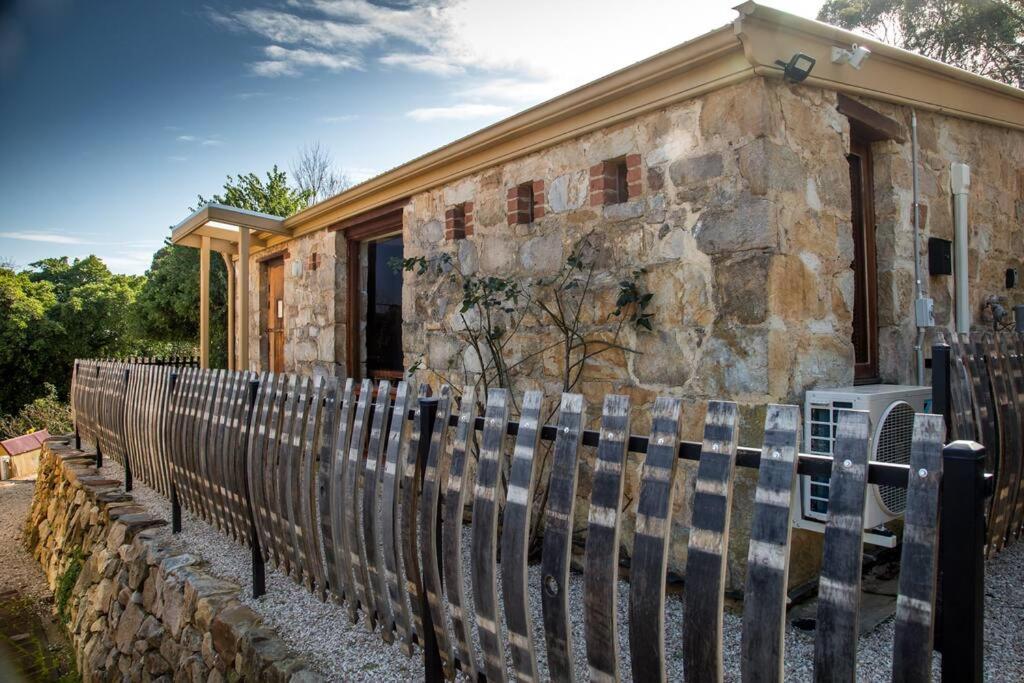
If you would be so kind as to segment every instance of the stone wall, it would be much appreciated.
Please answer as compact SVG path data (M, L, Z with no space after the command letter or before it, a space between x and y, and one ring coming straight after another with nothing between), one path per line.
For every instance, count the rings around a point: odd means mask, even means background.
M593 303L585 318L600 331L614 308L619 280L642 267L641 285L652 294L653 332L628 330L622 342L641 353L614 353L595 359L576 388L587 400L593 425L605 393L629 394L635 410L633 431L647 430L646 412L657 395L676 395L684 401L684 439L699 439L705 402L716 397L738 401L741 408L741 444L758 446L766 402L801 403L808 388L852 385L853 250L849 170L850 126L832 91L758 78L592 133L413 196L405 212L405 256L435 259L446 253L463 272L514 278L530 283L554 274L583 235L590 234L601 255ZM1002 290L1003 269L1021 264L1020 243L1024 147L1024 134L935 114L921 114L922 196L928 207L922 246L930 235L952 237L948 163L961 160L973 165L971 261L973 315L979 320L982 297ZM885 381L911 383L913 376L913 278L909 142L874 144L878 251L881 372ZM461 292L446 279L406 274L404 308L406 365L423 364L416 378L437 385L444 377L459 385L473 368L472 355L449 331L459 329ZM604 161L639 156L639 194L620 204L593 206L589 170ZM741 470L737 477L729 580L731 589L741 588L755 473ZM513 390L543 389L551 401L562 391L557 350L522 366ZM686 466L678 480L670 570L683 571L694 467ZM507 220L508 190L530 181L546 190L543 216L528 225ZM545 319L527 316L508 350L511 363L557 339ZM814 575L820 555L820 536L795 531L794 583ZM443 226L447 208L472 201L474 232L463 239L448 239ZM951 278L928 278L942 324L950 324ZM590 472L584 464L576 526L585 529ZM640 460L635 457L627 471L625 500L635 506ZM908 109L866 102L908 126ZM631 528L623 531L624 552L631 548Z
M174 553L158 544L150 530L166 523L133 504L118 481L100 478L91 458L56 439L44 445L33 503L24 536L29 550L42 566L53 590L79 550L82 558L81 572L71 591L69 628L83 681L223 681L228 680L313 681L321 679L292 654L274 632L262 626L258 615L238 600L239 586L207 573L196 556Z
M324 376L345 376L347 325L347 255L345 237L339 232L318 231L288 242L285 248L277 248L255 255L251 260L248 288L241 295L249 296L251 314L247 326L249 337L249 369L264 369L267 363L261 337L266 315L264 261L271 254L282 253L284 257L285 370L318 378Z
M619 281L641 267L640 284L652 294L653 332L626 329L621 342L639 353L615 352L594 358L576 389L585 396L592 425L606 393L627 393L634 405L634 432L647 430L646 412L657 395L674 395L684 400L684 439L699 439L706 400L723 397L740 403L742 445L758 446L766 402L802 403L806 390L853 383L852 323L854 290L849 166L850 122L838 112L836 92L760 78L752 79L594 132L412 196L404 211L405 256L435 259L446 254L466 273L518 278L530 285L557 272L576 243L588 233L601 255L592 298L583 316L593 330L610 335ZM972 316L983 327L982 303L989 294L1007 295L1009 305L1024 302L1021 290L1003 288L1004 269L1024 266L1020 249L1024 212L1024 134L931 112L919 112L923 217L922 262L929 236L953 237L949 162L964 161L972 166L970 259ZM913 253L909 109L892 104L864 102L903 125L907 140L873 143L877 247L880 372L883 382L914 382ZM286 369L306 374L345 373L346 252L342 235L320 231L288 243L285 290L287 326ZM419 364L416 381L464 383L474 373L474 354L450 332L460 327L461 292L446 279L406 273L403 299L405 365ZM729 580L732 589L741 587L754 474L743 469L738 473ZM594 205L591 171L614 159L629 160L630 199L622 204ZM561 391L561 357L551 350L520 367L513 390L542 389L553 403ZM683 571L694 468L687 463L679 479L670 570ZM508 349L512 363L556 340L548 321L528 315ZM541 215L530 224L508 220L509 191L528 184L543 197ZM820 553L820 536L796 531L794 583L814 575ZM935 299L938 323L952 325L952 278L926 276L925 287ZM463 238L445 229L445 216L457 205L472 205L472 227ZM586 525L590 454L582 471L577 527ZM640 459L627 468L626 500L635 505ZM250 323L252 366L259 367L258 325ZM254 263L249 295L258 298L260 268ZM320 253L322 270L308 271L309 255ZM628 555L633 530L625 528L622 542Z

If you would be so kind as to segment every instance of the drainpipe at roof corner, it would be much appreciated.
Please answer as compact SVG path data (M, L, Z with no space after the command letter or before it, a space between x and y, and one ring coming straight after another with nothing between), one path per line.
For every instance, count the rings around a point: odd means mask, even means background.
M955 320L957 333L965 334L970 332L971 322L971 314L969 300L968 243L968 200L970 185L970 166L964 163L952 162L950 168L950 180L953 199L954 223L954 256Z
M916 383L922 386L925 382L924 342L927 328L934 326L933 301L925 296L922 282L921 261L920 209L919 178L917 120L916 111L911 109L912 150L913 234L915 293L914 313L917 332L914 349L916 362L915 367Z

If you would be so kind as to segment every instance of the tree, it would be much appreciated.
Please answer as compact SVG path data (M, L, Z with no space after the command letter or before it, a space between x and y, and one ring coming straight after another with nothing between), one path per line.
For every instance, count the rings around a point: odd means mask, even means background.
M46 318L47 311L56 303L52 285L44 282L34 282L26 272L17 273L9 267L0 267L0 377L4 378L4 388L0 395L0 413L13 412L32 399L41 375L48 362L44 355L47 351L48 342L57 336L56 325Z
M828 0L819 12L818 19L849 29L857 29L882 41L1018 87L1024 87L1024 0Z
M346 189L350 184L349 178L342 172L336 170L333 158L329 150L318 142L314 142L298 149L298 156L292 164L291 170L294 181L301 191L309 193L310 201L315 203L336 195Z
M167 242L155 255L146 276L146 282L139 294L133 314L135 325L142 337L178 345L188 345L195 350L199 332L199 250L171 244ZM226 348L227 294L226 267L218 253L210 253L210 343L212 367L225 367L227 360Z
M310 190L289 188L286 172L281 171L276 164L266 175L265 183L254 173L236 176L234 180L229 175L223 187L224 195L214 195L209 201L201 195L198 197L199 207L211 203L217 203L247 210L262 212L282 217L287 217L308 206L312 197Z
M128 314L144 281L142 277L112 274L99 258L91 256L84 259L52 258L31 264L29 269L17 273L11 268L0 268L0 376L5 378L4 392L0 392L0 413L14 412L46 391L46 384L53 385L60 396L66 396L74 358L115 356L148 352L145 342L137 338Z

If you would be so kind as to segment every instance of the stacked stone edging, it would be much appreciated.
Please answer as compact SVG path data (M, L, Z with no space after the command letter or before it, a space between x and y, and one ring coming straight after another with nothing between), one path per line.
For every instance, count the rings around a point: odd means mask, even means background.
M317 681L322 679L293 654L275 632L261 624L261 617L239 601L240 586L207 573L198 557L173 551L157 538L154 529L168 523L135 505L119 481L98 477L93 458L69 446L66 440L52 439L43 446L32 506L24 534L26 546L43 567L49 587L55 591L59 579L71 561L75 548L82 549L82 569L70 596L68 630L75 647L78 667L84 681L235 681L239 680Z

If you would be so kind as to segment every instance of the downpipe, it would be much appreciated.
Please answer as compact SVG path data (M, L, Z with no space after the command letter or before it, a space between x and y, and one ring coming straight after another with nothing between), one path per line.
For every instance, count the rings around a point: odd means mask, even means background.
M954 281L955 323L957 333L964 334L971 332L971 315L969 299L968 248L968 201L970 185L970 167L966 164L953 162L950 168L950 180L953 199L954 223L954 268L955 276Z
M913 236L915 292L914 314L917 333L914 347L916 383L923 386L925 379L924 343L927 329L934 326L934 309L933 300L925 296L923 287L921 263L921 241L918 145L918 126L916 110L911 109L912 150Z

